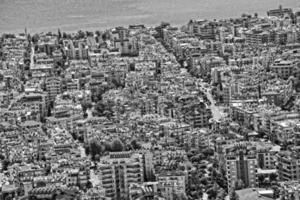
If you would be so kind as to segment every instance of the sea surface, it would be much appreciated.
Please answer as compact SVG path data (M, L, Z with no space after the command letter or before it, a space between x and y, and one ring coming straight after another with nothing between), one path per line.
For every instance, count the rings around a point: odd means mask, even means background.
M191 19L215 19L235 17L239 16L243 13L253 14L256 12L260 15L266 15L266 10L277 8L279 6L296 8L300 6L300 0L0 0L0 34L4 32L23 32L26 26L28 31L32 33L41 32L55 31L59 28L63 31L68 32L80 30L103 30L114 26L134 24L145 24L149 26L156 25L162 21L166 21L170 22L174 25L184 25Z

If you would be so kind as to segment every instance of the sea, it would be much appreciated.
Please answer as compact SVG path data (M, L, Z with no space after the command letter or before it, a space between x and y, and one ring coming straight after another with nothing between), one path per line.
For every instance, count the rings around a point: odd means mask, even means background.
M244 13L249 14L257 13L260 15L266 16L266 10L278 8L280 4L284 7L299 8L300 4L300 0L0 0L0 33L19 33L24 32L25 28L31 33L38 33L42 32L57 31L59 27L63 32L72 32L80 30L87 30L91 31L102 30L118 26L127 26L130 24L144 24L148 26L154 26L159 24L163 21L178 26L186 24L191 19L218 19L237 17Z

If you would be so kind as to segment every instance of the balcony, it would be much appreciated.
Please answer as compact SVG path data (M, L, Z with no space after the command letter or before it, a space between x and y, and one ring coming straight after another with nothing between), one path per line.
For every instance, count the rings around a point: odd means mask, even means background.
M140 174L129 174L131 175L127 175L127 179L134 178L135 179L140 177Z
M111 170L111 167L109 166L101 166L99 169L102 171Z
M103 176L112 175L112 171L102 171L102 174Z
M102 187L106 189L113 189L113 184L109 183L105 184L104 183Z
M134 183L142 181L140 180L142 179L138 178L131 177L129 178L128 176L127 181L129 183Z
M138 163L136 164L127 165L127 169L141 168L140 167L142 166Z
M127 173L137 174L135 173L140 173L141 171L139 168L137 169L129 169L128 168Z
M113 180L113 177L111 176L103 176L102 179L103 181L107 180L105 181L109 180Z

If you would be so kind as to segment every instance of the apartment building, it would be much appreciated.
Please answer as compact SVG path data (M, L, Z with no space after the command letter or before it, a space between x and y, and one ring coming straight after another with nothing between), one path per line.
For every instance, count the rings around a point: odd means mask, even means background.
M286 181L299 180L300 178L300 158L298 152L290 151L281 151L277 156L277 160L278 164L277 167L279 178L282 181Z
M88 59L88 48L84 41L74 41L74 42L70 40L65 40L64 43L64 51L68 58L72 60L84 60Z
M269 42L269 35L271 35L267 32L262 30L258 30L252 29L254 30L250 30L244 33L246 39L246 43L254 45L254 44L258 45L260 44L264 44Z
M237 143L226 155L226 171L228 182L228 187L234 187L240 182L242 183L242 187L256 187L257 183L256 177L257 171L257 156L255 151L251 148L247 148L247 144L241 144Z
M89 171L87 170L81 170L77 168L69 171L66 178L66 184L69 186L78 186L82 188L86 188L89 178Z
M278 60L277 60L270 66L270 70L278 75L280 78L287 79L293 74L294 70L295 66L296 68L296 63L292 61Z
M27 93L20 95L16 101L19 104L23 106L29 110L33 113L35 113L37 119L40 120L44 117L46 116L46 114L48 103L48 98L47 94L40 92L34 92L30 93Z
M257 155L257 167L263 169L272 169L276 168L275 161L276 163L276 158L275 153L273 150L272 152L270 148L266 148L258 150Z
M200 36L201 39L214 39L216 35L217 31L216 28L216 24L212 22L209 22L205 20L200 20L196 21L190 21L188 24L188 29L189 29L191 33L193 33L198 36Z
M300 186L299 181L289 181L287 182L281 182L280 185L280 199L292 199L299 200L300 198Z
M61 93L61 89L62 89L61 87L62 83L61 78L57 77L50 77L45 80L46 91L48 92L48 97L50 101L54 101L56 96Z
M292 10L291 8L284 8L280 5L278 9L274 9L270 10L267 12L268 16L283 17L285 15L291 15L293 11Z
M184 114L184 121L189 124L194 128L199 128L206 127L210 125L210 119L212 118L212 114L210 109L209 109L203 102L196 105L189 107L189 111Z
M118 152L116 153L110 153L110 155L102 159L98 166L98 175L101 182L101 186L105 189L105 193L107 197L114 199L129 199L129 185L132 183L141 183L144 181L144 177L143 160L142 155L129 152Z
M136 183L130 184L130 200L136 200L141 199L150 200L156 198L158 199L158 182L144 182L146 183L138 184L134 184Z
M0 91L0 107L7 107L12 99L13 99L13 94L9 92L4 92Z
M163 172L159 172L156 177L159 184L159 188L161 195L162 196L167 200L175 200L173 199L178 198L180 199L184 197L186 193L186 182L187 182L185 173L181 171L165 171L167 172L161 171Z

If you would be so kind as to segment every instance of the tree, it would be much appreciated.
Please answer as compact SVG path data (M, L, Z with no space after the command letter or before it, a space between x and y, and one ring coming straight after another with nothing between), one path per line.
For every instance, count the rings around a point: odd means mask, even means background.
M109 36L110 35L106 32L102 34L102 40L104 41L108 40Z
M93 160L94 160L97 158L95 157L97 154L101 154L102 152L102 146L96 141L92 141L90 144L90 151L92 159Z
M141 149L141 145L138 143L136 139L132 140L130 144L131 144L131 147L135 150Z
M173 199L176 200L187 200L187 197L183 194L177 194L173 193Z
M270 176L270 182L277 181L277 174L275 173L271 173Z
M41 158L41 160L45 162L46 160L46 158L44 154Z
M200 179L200 183L203 185L207 185L208 183L208 182L206 177L204 177Z
M113 141L111 145L111 151L114 152L119 152L124 150L124 146L122 142L118 139L117 139Z
M95 39L98 44L100 42L99 39L101 35L100 31L98 29L95 33L96 35Z
M71 134L74 140L77 140L78 138L78 137L76 132L71 132Z
M76 38L79 39L84 39L86 35L85 32L84 32L81 30L79 30L76 35Z
M68 38L67 33L63 32L63 39L67 39Z
M11 193L9 194L5 194L8 195L3 198L3 199L8 200L13 200L12 194Z
M204 155L200 153L201 154L199 154L192 156L190 160L193 162L197 162L198 163L202 160L204 159Z
M223 190L225 189L220 189L218 192L216 200L221 200L225 199L226 195L225 191Z
M85 113L87 110L88 109L92 108L92 104L89 102L82 102L81 104L83 112Z
M46 187L46 183L42 181L38 181L36 184L36 187Z
M234 188L230 195L230 200L239 200L239 197Z
M105 104L101 101L99 102L95 105L95 110L97 115L103 115L103 114L105 110Z
M217 181L217 180L221 175L216 171L218 170L214 169L211 171L211 177L213 181Z
M215 183L212 187L207 190L208 198L211 199L216 199L217 195L218 187Z
M86 32L86 36L93 36L94 35L93 32L87 31Z
M293 192L290 197L290 200L295 200L295 196Z
M110 143L106 142L104 144L104 151L106 151L110 152L112 148Z
M38 42L40 37L38 36L40 35L36 34L32 36L32 41L33 43L37 43Z
M88 155L90 154L90 146L89 145L85 145L84 150L85 148L85 154Z
M244 184L243 180L239 179L236 183L236 188L239 189L243 189L245 185Z
M89 189L93 187L93 183L92 185L91 181L87 181L86 187Z
M107 117L108 119L112 119L111 118L113 115L113 113L111 109L108 109L103 112L103 116Z
M120 87L124 87L124 84L123 84L118 80L115 78L112 79L112 85L113 83L114 87L119 88Z
M225 190L227 190L228 186L227 184L226 173L225 169L221 168L217 175L216 180L215 180L218 185Z
M219 162L216 160L214 160L212 166L214 168L218 168L219 166Z
M272 186L273 192L273 198L275 199L279 198L280 194L280 188L279 190L278 186Z
M104 116L108 118L109 119L113 116L113 112L112 107L113 109L113 104L112 102L108 102L104 103L105 102L101 101L97 103L94 110L96 115L101 117Z
M84 119L85 118L89 117L88 116L88 115L85 111L83 114Z
M3 171L7 170L8 167L10 163L8 159L7 161L6 159L2 161L2 170L5 170Z
M96 31L95 32L95 33L97 37L101 36L101 32L98 30Z
M97 154L95 156L95 161L100 161L100 156L101 155Z
M259 175L258 178L258 182L260 186L264 183L265 177L263 175Z
M51 170L51 165L50 164L46 166L45 171L46 175L50 174Z
M62 36L60 29L58 29L58 39L60 40Z
M205 157L213 156L214 154L214 150L210 148L208 148L204 150L203 153Z

